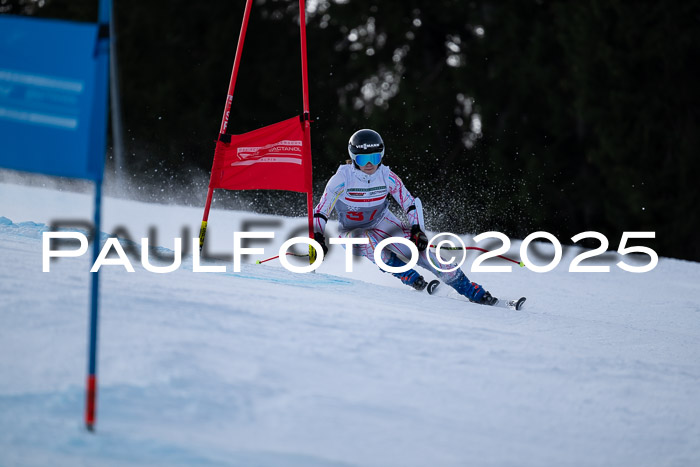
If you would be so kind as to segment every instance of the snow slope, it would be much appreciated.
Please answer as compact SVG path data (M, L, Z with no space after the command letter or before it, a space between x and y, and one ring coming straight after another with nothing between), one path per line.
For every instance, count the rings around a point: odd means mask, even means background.
M0 182L0 352L0 465L176 465L307 466L350 465L389 466L700 465L700 264L663 258L652 272L634 275L615 267L616 255L609 256L610 274L568 273L568 264L578 250L568 250L559 268L543 275L515 267L512 273L468 274L499 297L528 296L527 308L519 312L472 305L455 295L436 297L412 291L365 261L355 263L355 273L344 273L344 251L333 251L316 274L293 274L274 261L263 265L247 264L236 274L228 260L226 273L193 273L191 255L171 274L148 273L133 256L134 274L117 265L102 268L97 433L89 434L82 426L86 358L90 255L53 261L50 273L41 273L41 233L58 220L91 220L91 195ZM104 201L103 232L123 231L136 241L156 228L158 246L173 249L173 237L197 236L202 209L148 204L107 197ZM276 240L265 247L269 257L294 229L304 229L305 220L212 210L207 242L210 252L231 255L231 233L247 221L259 223L250 230L275 230Z

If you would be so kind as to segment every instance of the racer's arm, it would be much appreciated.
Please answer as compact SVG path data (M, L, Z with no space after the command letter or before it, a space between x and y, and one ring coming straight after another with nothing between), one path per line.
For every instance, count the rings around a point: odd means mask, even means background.
M345 178L339 169L330 179L326 186L322 197L314 209L314 215L313 224L314 232L324 233L327 222L335 206L336 201L345 193Z
M389 171L388 178L388 185L389 191L407 216L411 226L418 225L419 223L415 203L415 199L406 188L402 181L393 171Z
M410 240L415 243L419 251L424 251L428 245L428 241L427 237L420 227L418 215L415 203L415 199L406 188L400 178L389 170L388 182L389 180L389 190L394 198L401 206L408 218L411 227L410 236Z

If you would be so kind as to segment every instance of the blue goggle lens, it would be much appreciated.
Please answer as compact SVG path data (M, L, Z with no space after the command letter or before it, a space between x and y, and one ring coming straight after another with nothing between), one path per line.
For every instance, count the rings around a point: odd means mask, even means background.
M382 158L382 152L366 154L359 154L355 155L355 162L358 166L362 167L369 163L374 165L378 165Z

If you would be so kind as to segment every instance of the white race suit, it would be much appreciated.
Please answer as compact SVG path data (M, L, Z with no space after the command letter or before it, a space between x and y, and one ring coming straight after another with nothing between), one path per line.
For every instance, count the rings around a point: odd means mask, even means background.
M415 206L415 200L398 176L385 165L380 165L373 174L367 174L356 168L351 164L341 165L328 182L321 199L314 210L314 232L324 233L326 224L333 210L337 212L340 225L339 237L354 238L368 237L369 243L353 246L353 254L360 256L364 256L374 263L374 252L378 243L389 237L397 237L410 238L411 227L418 224L418 216ZM480 298L484 290L476 284L469 283L460 269L448 272L444 272L432 267L431 262L438 264L433 252L429 248L419 254L418 265L431 271L442 280L456 288L461 294L463 290L471 292L465 296ZM411 253L407 245L393 243L382 250L381 257L386 264L393 266L396 261L395 252L407 259L411 259ZM389 193L396 200L407 217L409 224L402 223L388 208L389 202Z

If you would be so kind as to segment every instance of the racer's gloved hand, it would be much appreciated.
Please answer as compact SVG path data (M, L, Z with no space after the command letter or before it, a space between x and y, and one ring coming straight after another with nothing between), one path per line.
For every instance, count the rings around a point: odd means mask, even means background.
M314 240L318 242L321 246L323 250L325 256L328 252L328 248L325 241L325 237L323 233L319 232L315 232L314 235Z
M428 239L425 233L420 229L418 224L412 226L411 230L410 239L413 243L415 243L419 251L423 251L427 248L428 244Z

